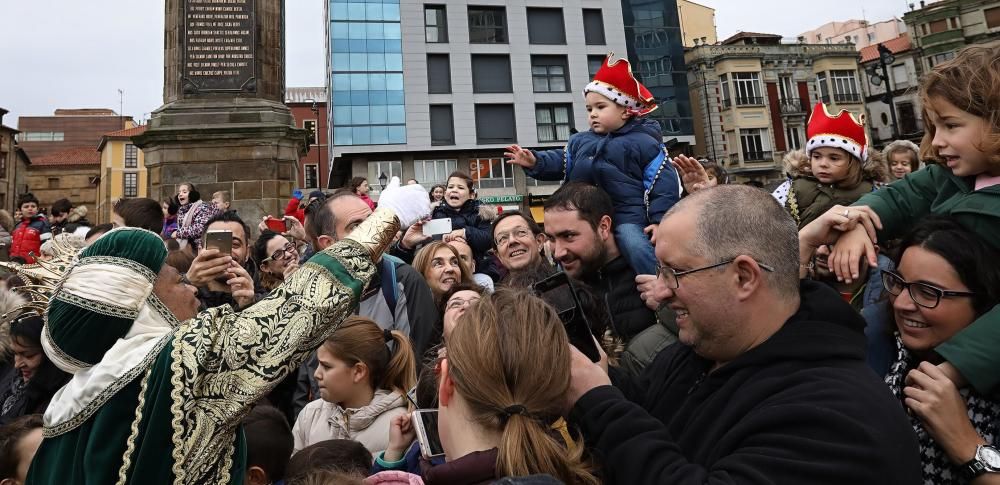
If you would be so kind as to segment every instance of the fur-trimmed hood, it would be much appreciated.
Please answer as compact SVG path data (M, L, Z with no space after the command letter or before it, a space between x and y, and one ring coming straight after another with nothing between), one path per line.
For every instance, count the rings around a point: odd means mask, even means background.
M86 219L87 214L88 210L86 206L81 205L74 208L70 210L68 214L66 219L67 223L74 223Z
M888 168L882 153L873 150L869 150L868 160L862 164L863 179L868 181L884 183L888 181L889 177ZM802 176L811 176L811 168L810 161L804 150L800 150L788 151L783 158L783 167L786 174L789 178L794 178Z

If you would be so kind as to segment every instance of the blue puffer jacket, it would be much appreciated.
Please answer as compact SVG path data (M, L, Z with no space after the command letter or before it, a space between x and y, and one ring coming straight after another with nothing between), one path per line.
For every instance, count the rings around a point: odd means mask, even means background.
M453 208L443 203L434 208L432 215L433 219L451 218L453 230L465 229L466 239L473 251L476 262L476 271L482 273L490 275L495 282L498 278L497 271L488 253L492 246L492 237L491 222L480 215L480 200L470 199L457 209Z
M620 129L606 135L597 134L592 131L581 132L572 136L564 150L535 151L536 165L531 169L525 169L527 176L540 180L580 181L596 185L609 194L615 206L614 222L645 225L658 223L665 212L680 199L680 183L675 170L665 152L658 122L649 119L633 118Z

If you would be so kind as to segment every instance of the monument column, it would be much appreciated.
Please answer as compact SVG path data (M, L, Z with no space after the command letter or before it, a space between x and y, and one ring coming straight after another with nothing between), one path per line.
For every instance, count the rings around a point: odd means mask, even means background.
M204 199L209 199L214 191L229 190L235 208L254 231L262 215L268 214L280 216L296 184L299 158L306 153L307 131L295 127L291 113L284 103L284 0L166 0L164 75L164 105L153 112L147 131L132 140L144 152L150 198L163 199L173 195L178 185L188 181L195 184Z

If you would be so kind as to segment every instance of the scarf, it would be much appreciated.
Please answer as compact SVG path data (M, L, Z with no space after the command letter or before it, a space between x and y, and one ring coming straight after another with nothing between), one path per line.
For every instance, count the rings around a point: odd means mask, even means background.
M925 429L919 417L912 413L908 413L911 424L917 436L921 455L922 469L925 484L931 485L963 484L968 483L961 472L961 466L953 464L946 454ZM1000 403L980 395L970 388L959 389L960 394L965 400L969 419L977 433L989 444L994 444L1000 430ZM895 335L897 355L885 379L891 390L902 403L904 399L903 390L907 373L919 364L920 359L913 357L903 345L898 331Z

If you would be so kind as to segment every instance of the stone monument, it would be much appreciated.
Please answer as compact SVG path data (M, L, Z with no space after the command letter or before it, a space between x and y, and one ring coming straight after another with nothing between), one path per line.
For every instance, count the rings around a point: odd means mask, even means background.
M305 154L307 132L295 127L291 113L283 103L285 87L284 0L166 0L164 75L164 105L153 112L147 131L132 141L145 152L150 197L160 200L174 195L178 185L188 181L194 184L207 202L215 191L226 190L232 195L232 205L254 231L263 214L280 216L296 184L299 158Z

